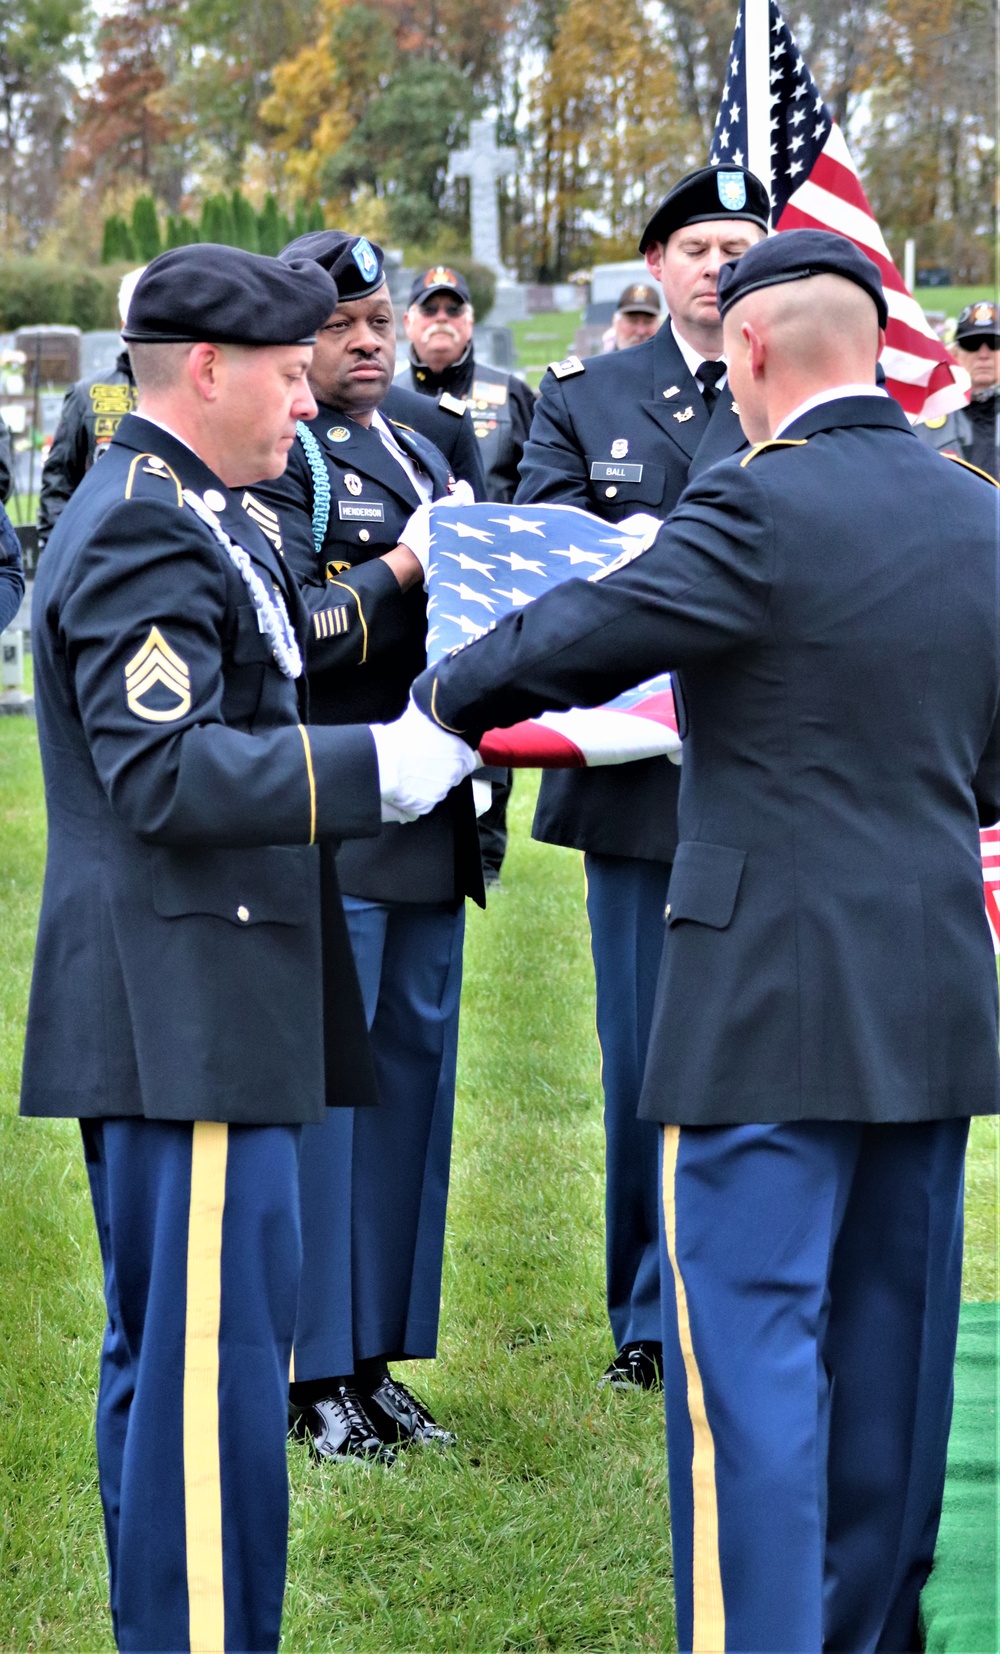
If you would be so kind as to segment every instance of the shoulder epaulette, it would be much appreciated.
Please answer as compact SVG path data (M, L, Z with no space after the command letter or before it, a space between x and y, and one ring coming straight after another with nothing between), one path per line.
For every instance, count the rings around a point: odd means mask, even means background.
M131 463L127 477L124 498L129 501L133 495L137 469L142 466L140 475L152 477L158 481L172 483L176 493L176 503L179 508L183 505L183 491L182 486L175 472L160 456L152 453L143 453L136 456Z
M1000 487L1000 482L987 472L954 454L942 450L941 456L961 466L996 487Z
M439 397L438 406L451 414L462 417L467 411L465 402L445 390Z
M807 439L770 439L763 442L755 444L740 462L742 468L748 464L758 455L766 451L774 449L802 446L806 445Z
M561 380L581 374L585 371L585 364L577 355L571 355L558 362L553 362L548 365L555 378Z
M388 422L397 428L405 431L411 434L417 434L415 428L403 422L391 418Z

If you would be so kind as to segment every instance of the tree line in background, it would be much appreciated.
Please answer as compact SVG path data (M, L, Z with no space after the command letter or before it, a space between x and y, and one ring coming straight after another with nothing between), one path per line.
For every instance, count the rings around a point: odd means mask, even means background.
M500 185L504 256L524 279L557 280L596 259L630 257L652 207L677 176L706 159L736 13L736 0L616 0L350 0L123 0L97 20L85 0L4 0L0 9L0 254L131 262L188 239L218 239L270 251L305 226L340 224L405 250L408 259L457 257L468 248L468 183L446 181L448 153L466 137L470 116L497 110L500 142L518 145L523 164ZM878 219L898 259L909 234L917 241L918 264L947 266L955 282L990 279L997 195L995 6L989 0L791 0L782 9L852 146Z

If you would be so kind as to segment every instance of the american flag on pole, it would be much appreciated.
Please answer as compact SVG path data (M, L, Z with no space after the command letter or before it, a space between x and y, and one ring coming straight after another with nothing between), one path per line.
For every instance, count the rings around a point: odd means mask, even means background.
M713 165L729 161L748 167L768 188L772 202L772 226L777 232L812 227L837 232L851 240L879 266L889 310L885 349L881 358L889 390L913 422L939 417L967 404L970 381L929 327L921 307L907 289L895 265L867 199L844 139L774 0L741 0L710 156Z
M590 577L648 546L661 524L651 517L637 517L615 526L572 506L548 505L520 509L496 504L457 504L447 500L425 508L429 537L427 656L430 663L488 631L499 619L570 577ZM679 756L680 744L667 672L597 708L546 714L504 730L489 731L478 747L483 763L519 767L564 768L614 764L662 755Z

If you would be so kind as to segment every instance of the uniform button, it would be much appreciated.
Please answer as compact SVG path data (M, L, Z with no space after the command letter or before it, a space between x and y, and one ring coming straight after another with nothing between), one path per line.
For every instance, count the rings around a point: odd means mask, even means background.
M359 532L359 539L363 542L367 543L370 539L370 532L366 529L361 529Z
M237 910L237 918L243 923L249 922L250 917L250 913L248 908L244 905L240 905Z
M612 485L606 488L605 492L606 498L612 498L616 497L618 491L616 486Z

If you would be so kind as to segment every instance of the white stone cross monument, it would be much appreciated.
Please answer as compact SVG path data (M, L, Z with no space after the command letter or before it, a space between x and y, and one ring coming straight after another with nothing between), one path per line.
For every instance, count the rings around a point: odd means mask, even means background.
M468 148L452 153L449 160L448 180L469 177L470 183L472 258L500 275L504 273L501 260L499 214L496 184L499 177L517 170L518 154L515 148L498 148L496 142L496 117L488 117L470 122L470 140Z

